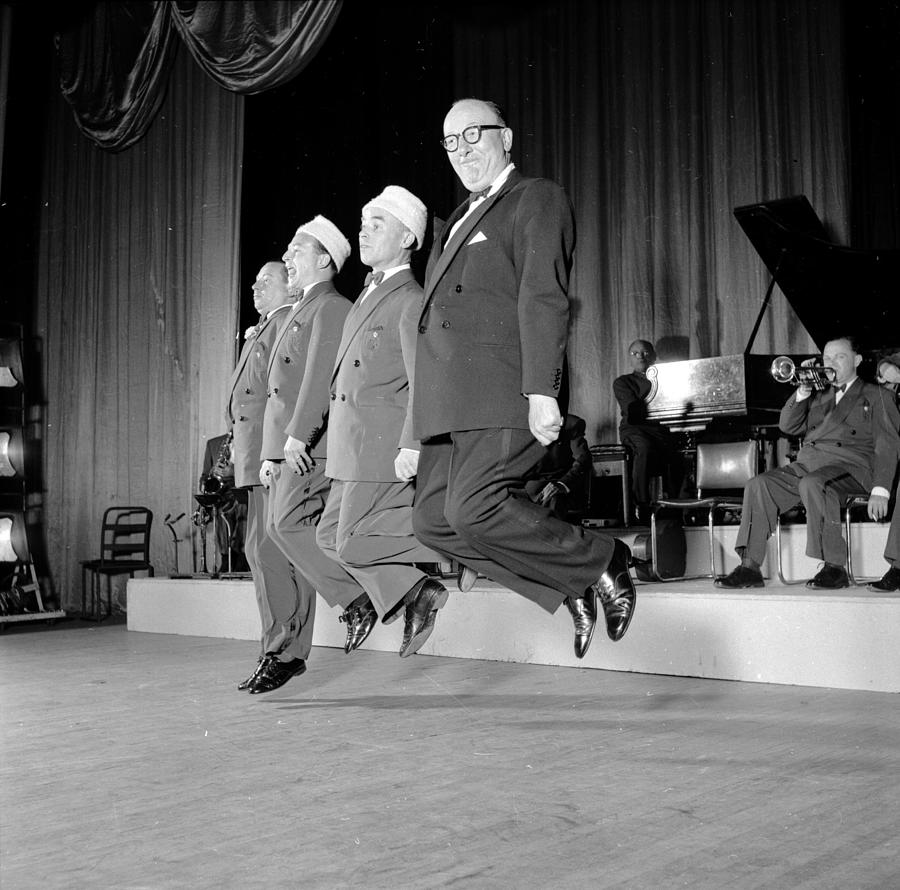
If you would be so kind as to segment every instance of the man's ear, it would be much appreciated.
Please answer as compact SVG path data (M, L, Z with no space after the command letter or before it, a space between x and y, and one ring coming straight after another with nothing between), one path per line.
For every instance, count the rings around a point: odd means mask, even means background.
M415 235L408 229L404 231L401 241L401 246L405 249L413 249L415 244Z

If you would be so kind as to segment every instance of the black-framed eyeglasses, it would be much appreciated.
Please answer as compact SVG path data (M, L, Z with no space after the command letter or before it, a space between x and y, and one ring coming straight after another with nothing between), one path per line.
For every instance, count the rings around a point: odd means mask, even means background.
M469 144L475 144L479 141L484 130L505 129L505 125L472 125L463 130L462 134L452 134L444 136L440 141L441 146L448 152L452 153L458 149L460 135Z

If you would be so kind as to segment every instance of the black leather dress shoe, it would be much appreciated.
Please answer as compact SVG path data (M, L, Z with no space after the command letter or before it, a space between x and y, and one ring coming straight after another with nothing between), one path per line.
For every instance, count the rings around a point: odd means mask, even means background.
M728 589L760 588L766 586L760 571L739 564L729 575L720 576L715 579L715 586Z
M822 569L811 579L806 584L807 587L817 589L838 589L845 588L850 586L849 578L844 568L826 563Z
M596 590L592 587L588 589L587 596L578 598L566 597L566 605L573 619L575 629L574 650L577 658L583 658L591 643L597 618L597 595Z
M347 623L347 634L344 651L348 654L358 648L366 639L374 627L378 617L375 609L367 595L363 594L350 605L339 618L339 621Z
M879 581L873 582L868 585L868 589L878 592L892 592L900 590L900 569L892 566L884 576Z
M458 589L462 592L469 592L475 584L478 576L478 572L467 566L461 565L458 577Z
M614 642L619 641L625 634L631 622L636 602L636 592L629 570L631 559L630 548L617 538L612 557L605 571L593 586L598 598L602 605L605 616L608 636Z
M247 678L237 685L237 690L242 691L247 690L259 676L264 668L267 660L273 656L267 655L261 655L258 659L256 667L253 673Z
M431 634L436 619L437 611L445 605L449 594L445 587L435 580L428 578L424 582L415 596L406 606L404 633L401 647L399 653L400 657L407 657L418 651Z
M260 674L249 688L250 695L269 692L281 687L293 677L304 673L307 665L303 659L293 659L287 662L280 662L277 658L271 657Z

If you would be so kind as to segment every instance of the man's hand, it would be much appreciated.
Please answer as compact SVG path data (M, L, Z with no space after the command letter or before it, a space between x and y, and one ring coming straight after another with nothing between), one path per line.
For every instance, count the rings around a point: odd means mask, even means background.
M394 462L395 474L400 481L411 481L416 475L419 456L419 451L405 448L401 448Z
M261 484L268 490L277 476L278 468L277 464L270 460L264 460L260 468L259 476Z
M556 398L537 394L529 394L529 428L533 436L544 446L548 446L558 438L562 423L562 419Z
M551 481L542 489L539 495L539 505L546 506L554 496L563 492L564 490L563 486L556 482Z
M284 446L285 461L292 471L301 475L304 475L312 470L315 465L315 462L308 453L305 443L299 440L289 436Z
M889 498L885 496L872 493L869 497L868 506L868 515L871 519L879 521L887 518Z

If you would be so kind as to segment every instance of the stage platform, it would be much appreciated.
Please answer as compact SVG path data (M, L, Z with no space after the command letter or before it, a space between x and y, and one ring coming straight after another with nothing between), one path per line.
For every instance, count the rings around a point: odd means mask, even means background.
M731 592L717 588L708 580L638 584L638 602L632 627L625 639L613 645L600 627L587 656L579 662L572 650L572 620L564 607L552 616L512 592L482 579L466 594L459 593L452 578L446 581L452 594L421 654L657 674L891 692L900 692L900 595L876 594L859 587L833 592L811 590L802 585L786 586L770 579L765 588ZM127 594L128 630L238 639L258 639L260 628L253 587L250 581L151 579L130 579ZM886 567L881 555L887 530L884 526L863 523L854 532L854 561L860 573L879 577ZM788 528L785 535L786 573L789 578L809 578L818 565L801 554L806 530L801 526ZM343 647L345 629L337 614L319 599L314 639L316 646ZM377 626L364 647L379 651L398 651L402 637L402 621ZM705 529L688 529L688 571L703 571ZM732 548L736 528L721 528L718 564L727 570L737 563ZM774 566L774 553L770 547L769 563Z

